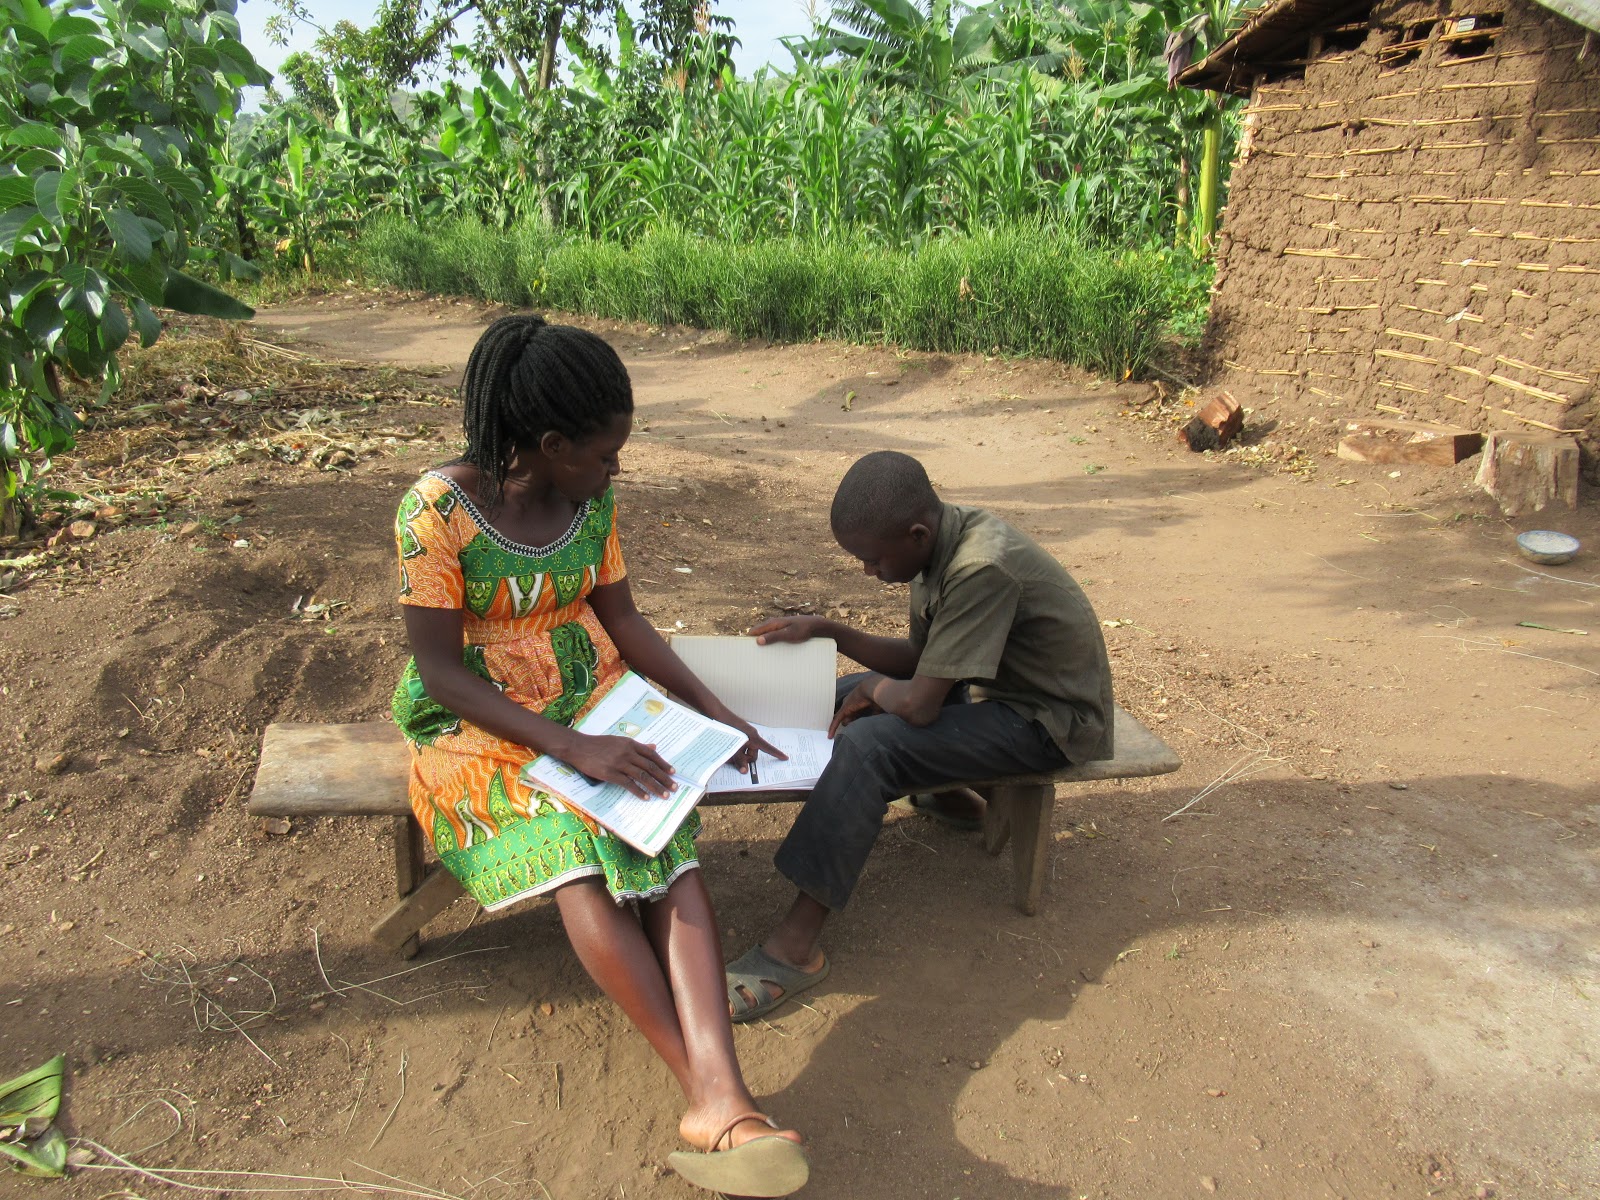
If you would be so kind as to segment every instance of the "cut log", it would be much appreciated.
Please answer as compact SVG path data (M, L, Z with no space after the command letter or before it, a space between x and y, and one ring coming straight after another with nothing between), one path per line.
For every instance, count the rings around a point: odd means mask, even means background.
M1513 517L1538 512L1557 504L1576 509L1579 468L1579 448L1574 438L1554 434L1518 431L1497 431L1490 433L1476 480L1498 502L1505 515Z
M1223 448L1242 430L1243 414L1240 406L1230 393L1223 392L1202 406L1179 434L1179 439L1185 442L1191 450L1198 452Z
M1360 420L1346 423L1347 436L1339 443L1338 456L1346 460L1386 465L1420 465L1451 466L1478 452L1483 447L1483 434L1455 426L1407 421Z

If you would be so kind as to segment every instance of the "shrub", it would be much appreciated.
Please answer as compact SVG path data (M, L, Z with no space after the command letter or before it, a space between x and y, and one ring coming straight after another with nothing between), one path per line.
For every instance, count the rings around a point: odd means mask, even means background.
M1170 333L1169 323L1180 307L1193 308L1196 286L1164 252L1107 250L1043 226L1013 225L983 235L936 238L918 248L884 249L849 240L764 239L747 242L707 240L674 228L658 228L632 243L565 239L536 222L502 233L465 218L429 232L397 220L376 220L361 237L360 258L368 277L393 286L472 296L514 305L531 304L619 319L726 329L739 336L793 341L825 337L950 352L994 352L1059 359L1117 378L1141 375Z

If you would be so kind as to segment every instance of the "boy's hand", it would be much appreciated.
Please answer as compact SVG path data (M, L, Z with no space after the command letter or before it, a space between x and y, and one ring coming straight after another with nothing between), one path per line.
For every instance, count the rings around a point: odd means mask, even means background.
M826 623L824 618L813 616L788 616L769 619L750 631L760 645L784 642L789 643L801 643L821 634Z
M872 689L885 678L881 674L871 673L861 680L840 705L836 711L828 730L829 739L833 738L839 729L860 717L883 711L872 698Z
M564 760L591 780L621 785L640 798L670 796L676 788L669 765L652 746L626 737L579 735L575 745L567 751Z

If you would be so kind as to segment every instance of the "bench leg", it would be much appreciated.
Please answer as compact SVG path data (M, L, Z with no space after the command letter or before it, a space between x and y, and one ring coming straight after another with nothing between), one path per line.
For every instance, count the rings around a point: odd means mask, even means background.
M417 888L396 903L370 930L370 938L382 948L397 951L408 957L415 956L420 931L426 924L465 894L460 882L441 864L435 864Z
M423 834L419 824L410 814L394 819L395 851L397 897L403 902L412 896L422 884L425 878L424 861L425 848ZM403 958L410 959L420 952L420 932L414 932L402 941L398 948Z
M1020 911L1030 916L1036 913L1041 895L1051 836L1051 820L1054 802L1054 786L1046 784L1000 788L995 793L1005 796L1014 859L1014 901Z
M990 856L997 856L1003 849L1011 835L1011 804L1007 789L997 788L985 788L979 790L986 802L981 831L984 848Z

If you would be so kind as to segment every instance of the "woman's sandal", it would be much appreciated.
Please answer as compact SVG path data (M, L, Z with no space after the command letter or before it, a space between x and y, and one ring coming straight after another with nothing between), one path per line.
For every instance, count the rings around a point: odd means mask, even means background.
M748 1022L765 1016L799 993L822 981L828 975L831 965L824 955L820 969L808 972L778 960L757 945L740 958L726 967L727 987L731 1019L736 1023Z
M688 1183L707 1190L740 1197L784 1197L802 1188L809 1178L809 1162L803 1148L791 1140L774 1135L763 1135L726 1150L716 1150L739 1124L748 1120L760 1120L775 1130L780 1128L772 1118L757 1112L747 1112L733 1118L713 1142L711 1152L674 1152L669 1155L669 1165Z

